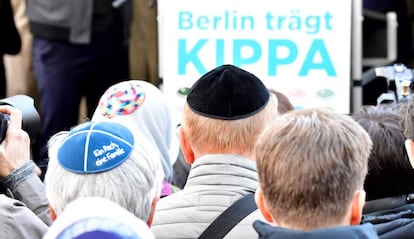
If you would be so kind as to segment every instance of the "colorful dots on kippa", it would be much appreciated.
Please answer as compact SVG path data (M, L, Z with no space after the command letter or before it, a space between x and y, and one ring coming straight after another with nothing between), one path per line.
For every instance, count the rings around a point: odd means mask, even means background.
M58 151L58 163L65 169L75 173L84 174L104 172L112 169L123 163L129 156L133 150L134 138L129 129L117 123L111 122L86 122L76 127L70 131L67 137L63 142Z
M269 103L270 94L268 90L261 80L251 73L232 65L222 65L212 70L201 77L191 88L187 97L187 103L192 111L200 115L210 118L225 120L235 120L249 117L261 111Z
M98 110L105 116L109 118L114 117L118 115L127 115L133 112L139 108L143 103L145 99L145 94L143 88L137 83L133 81L126 81L115 85L107 90L102 96L98 105Z

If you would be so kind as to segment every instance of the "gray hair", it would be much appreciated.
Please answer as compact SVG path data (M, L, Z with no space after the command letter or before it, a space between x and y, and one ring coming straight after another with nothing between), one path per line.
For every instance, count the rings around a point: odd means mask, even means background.
M58 162L57 153L62 143L67 136L69 132L60 132L52 137L49 141L48 145L49 149L49 162L47 172L45 176L46 192L50 205L58 216L62 213L67 204L78 198L87 197L101 197L111 200L132 213L142 220L148 220L151 210L153 198L160 196L163 174L161 164L157 159L158 155L147 147L141 144L144 139L136 140L134 147L133 151L127 160L120 165L108 171L99 173L83 174L79 174L71 172L63 168Z
M356 122L348 116L333 112L315 109L292 111L278 117L263 133L259 138L256 147L256 159L260 185L267 205L273 217L280 223L307 230L341 222L344 218L356 192L363 189L364 180L367 173L368 160L372 146L372 142L367 132Z

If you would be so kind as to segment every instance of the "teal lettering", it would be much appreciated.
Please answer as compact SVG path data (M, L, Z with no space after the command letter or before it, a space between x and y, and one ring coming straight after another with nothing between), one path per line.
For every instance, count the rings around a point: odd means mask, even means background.
M286 19L286 16L278 16L278 25L277 29L280 30L282 29L283 23Z
M305 21L306 23L307 29L306 33L311 34L315 34L319 32L320 28L320 17L318 16L308 16Z
M325 20L325 24L326 24L325 28L328 30L332 30L332 26L330 20L332 20L333 17L330 12L326 12L325 17L324 15Z
M298 16L299 12L298 10L293 11L292 9L292 14L296 14L291 16L290 17L288 27L291 30L300 30L302 27L302 25L300 16Z
M272 25L272 21L274 18L274 16L269 12L267 12L265 17L266 19L266 26L268 30L274 30L274 27Z
M293 41L289 40L278 40L273 39L269 40L269 45L268 66L268 75L273 76L277 75L277 67L280 65L286 65L292 63L296 59L298 54L298 50L296 45ZM279 58L277 52L278 52L278 48L282 48L281 47L287 48L289 53L288 56L287 56L283 58Z
M323 40L321 39L315 39L312 43L303 63L301 70L300 68L299 76L306 76L308 75L310 70L322 70L326 71L327 75L330 76L336 76L336 72L334 68L331 60ZM316 62L314 61L316 54L320 55L321 60L320 62Z
M192 13L190 12L179 12L179 29L182 30L188 30L193 28L192 17Z
M207 30L209 26L209 18L206 16L200 16L197 20L197 25L200 30Z
M186 73L187 65L191 63L193 64L197 71L201 74L203 74L207 72L206 68L205 68L200 59L198 56L198 53L203 46L207 43L208 39L200 39L194 46L191 50L187 51L186 44L187 43L186 39L179 39L178 44L178 74L181 75L185 75Z
M265 26L267 30L284 30L299 31L303 31L307 34L316 34L320 32L323 27L327 30L333 30L332 21L333 17L329 10L322 15L301 15L299 10L295 9L291 9L290 15L274 15L270 12L266 12L265 17Z
M241 29L243 30L248 29L253 30L254 28L254 18L251 16L242 16L241 19ZM250 27L247 27L248 26Z
M224 63L224 39L217 39L216 42L216 64L217 66L225 64Z
M247 64L252 64L258 61L260 58L262 54L262 50L260 45L257 41L253 40L245 39L238 39L233 41L233 61L234 65L241 66ZM242 49L245 48L249 48L253 51L251 55L247 57L243 57L242 54Z

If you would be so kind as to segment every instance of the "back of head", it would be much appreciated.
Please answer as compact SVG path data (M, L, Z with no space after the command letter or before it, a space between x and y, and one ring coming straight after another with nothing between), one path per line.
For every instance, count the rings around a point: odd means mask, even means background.
M276 118L273 124L265 130L260 137L256 146L256 157L260 186L265 202L272 217L278 224L306 230L342 224L348 214L349 209L356 192L363 189L364 178L367 172L367 162L372 142L364 129L348 116L326 111L308 109L289 112Z
M362 110L354 114L353 117L369 134L373 143L373 148L369 157L368 170L368 174L365 181L364 187L367 194L367 200L373 200L388 197L397 196L414 192L414 171L411 166L404 145L405 139L401 125L401 116L400 114L385 107L377 106L365 106Z
M253 151L253 147L257 137L261 132L264 126L270 123L277 114L277 99L269 94L269 91L259 79L251 73L231 65L223 65L212 70L201 77L191 88L184 108L182 125L186 135L191 144L196 151L214 153L224 152L238 154L249 154Z
M414 140L414 98L412 98L408 103L408 104L405 109L403 123L404 121L404 134L406 139L409 139Z
M76 127L69 132L63 132L56 135L49 141L49 166L45 177L46 193L50 204L58 217L69 202L81 197L102 197L113 201L143 220L148 220L151 212L153 199L159 197L163 175L159 160L153 160L159 156L145 145L145 138L136 138L125 126L112 122L87 122Z
M166 179L171 182L172 178L172 165L178 156L179 146L178 140L176 136L176 126L173 121L171 109L164 94L156 87L150 83L138 80L123 81L109 87L101 97L98 106L93 115L92 121L113 121L127 126L135 134L140 134L154 146L154 150L158 151L160 160L163 168Z
M87 198L79 198L70 203L64 211L51 226L43 239L94 239L98 238L105 239L153 239L154 237L151 231L148 227L145 222L139 219L118 205L106 199L97 197L91 197Z

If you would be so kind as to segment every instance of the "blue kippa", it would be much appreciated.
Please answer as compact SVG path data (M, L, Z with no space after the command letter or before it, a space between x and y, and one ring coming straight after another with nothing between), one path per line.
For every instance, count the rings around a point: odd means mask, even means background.
M81 219L68 227L61 233L55 238L57 239L115 239L141 239L141 236L132 228L113 219L102 217L93 217L89 218Z
M76 127L70 131L67 137L63 142L58 151L58 161L61 166L66 169L73 172L83 174L104 172L113 169L125 161L132 152L134 143L134 138L129 129L117 123L111 122L86 122Z
M43 237L45 239L127 239L154 239L154 236L147 224L142 220L116 203L105 198L97 197L80 197L72 201L66 206L64 211L59 215Z

